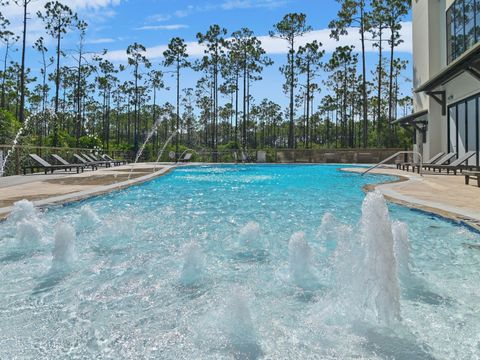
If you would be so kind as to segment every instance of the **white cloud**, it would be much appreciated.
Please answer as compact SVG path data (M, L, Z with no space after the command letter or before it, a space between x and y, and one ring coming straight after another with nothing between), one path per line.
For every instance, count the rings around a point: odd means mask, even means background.
M225 10L239 9L260 8L267 8L271 9L281 7L286 5L290 1L284 0L228 0L223 2L220 7Z
M103 9L120 4L121 0L62 0L62 3L69 6L72 10L76 11L89 10L98 10ZM2 9L2 13L8 18L22 17L23 12L22 8L18 6L11 1L10 4L6 6ZM40 0L38 1L33 1L29 4L28 9L30 14L33 15L38 11L43 9L48 0Z
M146 19L147 22L163 22L175 18L183 18L196 13L218 10L229 10L242 9L261 8L272 9L284 6L292 0L223 0L213 4L213 2L200 5L189 5L183 9L177 10L170 14L153 14Z
M171 15L157 14L153 14L155 15L151 15L147 18L147 22L162 22L167 21L171 19Z
M84 42L87 44L102 44L111 43L115 42L115 39L111 38L98 38L96 39L88 39Z
M341 37L338 42L330 37L330 29L325 29L315 30L298 39L296 46L306 45L306 43L316 40L323 44L323 49L328 53L332 53L339 46L354 45L357 52L361 50L360 37L357 28L351 28L346 36ZM284 40L266 35L258 37L261 42L264 49L269 55L286 54L288 50L288 45ZM404 42L396 48L397 52L412 53L412 39L411 22L403 22L402 27L401 36ZM146 54L148 58L152 60L162 58L167 45L162 44L148 48ZM204 46L194 42L187 42L187 52L192 57L201 57L204 53ZM125 50L111 51L106 55L110 60L120 62L126 61L127 57ZM366 42L366 52L375 52L378 50L372 46L372 41Z
M69 6L72 10L80 15L80 18L88 20L87 22L100 22L115 15L112 7L120 4L121 0L62 0L62 3ZM34 43L36 39L42 36L48 41L49 37L45 32L44 26L42 22L36 15L37 11L44 11L44 5L50 0L33 1L28 5L29 20L27 24L27 43L30 45ZM22 27L23 11L21 7L16 5L12 0L10 3L2 8L2 13L11 23L11 30L18 34L22 33Z
M173 24L169 25L148 25L136 28L134 29L137 30L177 30L181 29L188 28L188 25L182 24Z
M330 37L330 29L315 30L306 34L297 41L297 46L302 46L309 42L316 40L323 44L323 48L327 53L331 53L339 46L344 46L351 45L355 46L356 51L360 51L361 45L360 35L357 28L350 28L347 35L344 36L338 41ZM286 42L284 40L267 36L261 36L259 37L266 52L270 54L284 54L288 51ZM404 42L396 48L396 52L403 52L412 53L412 39L411 22L403 22L402 24L401 37ZM378 50L373 45L373 41L366 41L366 52L375 52Z

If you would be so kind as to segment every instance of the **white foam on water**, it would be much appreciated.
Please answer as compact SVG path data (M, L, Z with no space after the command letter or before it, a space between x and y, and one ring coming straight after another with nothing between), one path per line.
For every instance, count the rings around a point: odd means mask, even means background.
M261 238L261 228L259 222L250 221L241 228L239 232L239 236L240 246L244 247L247 250L259 250L264 249L265 245Z
M184 261L182 271L180 277L180 281L181 285L187 287L191 287L199 285L202 281L204 274L204 256L201 249L196 242L191 242L185 247L184 252Z
M28 200L24 199L17 202L15 202L10 213L8 217L9 220L15 222L19 222L26 219L29 220L34 220L38 218L39 214L33 203Z
M52 268L63 267L67 267L71 266L75 262L76 258L75 244L76 236L74 228L70 224L61 223L56 226L53 254Z
M89 205L84 205L80 210L79 215L80 213L79 220L79 226L82 228L87 228L95 225L99 223L101 221L96 213Z
M334 215L329 212L328 212L323 215L321 222L321 224L317 232L317 238L321 239L322 240L328 240L334 237L337 231L337 222L334 216Z
M262 355L262 351L258 341L256 332L249 307L247 296L243 290L239 288L232 289L232 295L229 300L225 312L225 320L227 340L234 358L248 360L258 359Z
M41 241L42 237L42 227L39 221L33 220L23 219L17 223L16 228L16 235L15 237L19 245L28 247L37 244Z
M288 247L289 251L289 261L290 277L296 285L305 290L313 290L318 284L318 280L313 271L312 264L312 250L305 238L305 232L296 232L291 236Z
M395 256L397 264L397 271L400 276L408 276L410 273L410 254L411 248L408 236L408 224L398 221L394 221L392 225L392 230L394 241L394 245Z
M362 216L360 226L361 241L365 251L363 278L360 283L363 290L359 299L367 309L374 312L379 322L388 325L392 323L396 320L400 320L400 290L397 272L397 265L394 250L394 240L392 231L392 227L386 202L382 194L378 190L367 194L362 205Z

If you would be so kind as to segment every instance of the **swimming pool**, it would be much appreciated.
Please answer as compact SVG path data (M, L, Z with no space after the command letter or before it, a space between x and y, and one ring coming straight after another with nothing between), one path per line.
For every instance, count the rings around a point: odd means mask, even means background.
M60 358L257 359L365 358L372 359L471 359L480 354L480 251L467 245L480 244L480 236L467 228L428 214L389 204L387 215L384 201L375 193L365 202L362 185L392 180L388 177L340 172L335 165L226 165L179 168L160 178L128 189L65 206L50 207L40 213L24 203L18 205L9 219L0 225L0 358Z

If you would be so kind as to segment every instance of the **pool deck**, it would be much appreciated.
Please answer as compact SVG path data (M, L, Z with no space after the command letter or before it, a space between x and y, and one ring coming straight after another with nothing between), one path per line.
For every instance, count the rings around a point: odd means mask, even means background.
M15 176L0 178L0 219L8 215L14 202L24 199L30 200L37 206L41 207L75 201L121 189L150 180L165 174L177 166L171 163L139 163L133 166L131 164L92 171L86 170L80 174L57 172L51 175L35 174L24 176ZM372 170L372 174L392 175L400 177L400 181L365 186L366 191L375 189L383 193L388 200L403 205L434 213L441 216L464 222L480 230L480 190L474 181L469 185L464 185L464 176L459 175L419 174L398 170L389 166ZM352 172L362 172L366 168L346 168L340 170ZM128 179L131 170L131 176L129 181Z
M95 171L86 170L79 174L68 172L58 171L48 175L40 173L23 176L13 176L0 178L0 219L8 215L14 202L24 199L32 201L38 207L76 201L124 188L150 180L168 173L176 165L161 163L139 163L135 165L126 165L99 169ZM130 171L131 175L129 180Z
M476 186L476 181L471 181L469 186L464 184L464 176L460 175L452 175L427 173L422 176L415 173L398 170L393 167L377 168L370 173L375 174L392 175L400 177L400 181L366 186L366 191L375 189L381 192L389 200L399 204L433 213L455 220L464 222L480 230L480 188ZM342 171L364 172L366 168L347 168Z

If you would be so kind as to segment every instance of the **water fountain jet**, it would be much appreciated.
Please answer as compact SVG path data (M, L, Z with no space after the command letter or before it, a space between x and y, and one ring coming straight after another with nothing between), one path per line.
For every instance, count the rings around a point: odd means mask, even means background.
M91 227L100 222L100 220L98 216L95 212L89 205L85 205L80 209L79 224L81 228L87 228Z
M204 257L200 247L194 242L192 242L186 246L184 252L184 262L180 278L180 282L182 286L187 287L193 287L199 285L202 281L204 269Z
M362 216L360 225L361 243L365 252L365 256L363 266L363 278L360 284L363 297L362 302L366 308L374 312L378 321L387 325L391 324L395 320L400 320L400 290L397 272L397 266L394 251L394 241L390 219L386 202L382 194L378 190L367 194L362 205Z
M55 236L55 240L53 252L52 269L53 270L69 268L74 262L76 260L75 243L76 236L74 228L70 224L61 223L57 225Z
M15 202L10 213L8 217L9 220L15 223L19 222L23 220L30 220L34 221L38 220L38 212L33 203L28 200L25 199Z
M227 314L227 332L228 340L234 359L249 360L257 359L262 356L262 351L257 339L256 333L252 319L246 296L241 289L235 289L226 309Z
M167 140L166 141L163 146L161 150L160 151L155 163L154 167L153 172L155 172L157 164L160 160L167 146L171 141L175 135L178 131L179 130L174 130Z
M24 123L17 133L13 141L12 147L8 150L6 155L1 164L0 173L0 177L4 176L5 167L11 154L14 152L20 140L20 138L23 133L26 129L27 128L31 118L35 115L33 114L29 115L25 119Z
M410 259L410 245L408 237L408 228L407 224L399 221L395 221L392 225L392 229L394 241L394 246L395 256L397 264L397 271L400 277L404 277L410 275L410 267L409 263Z
M137 152L134 162L132 163L128 178L127 180L129 181L131 177L134 168L139 159L143 152L147 144L157 129L157 128L163 117L159 117L154 123L144 142L140 148Z
M25 219L24 219L17 223L16 230L16 238L20 246L25 247L31 246L40 242L42 236L40 224L37 222Z
M311 263L312 261L312 250L305 238L305 232L296 232L291 236L288 247L289 251L289 260L290 276L296 285L305 290L312 290L318 287L318 280L313 272Z

